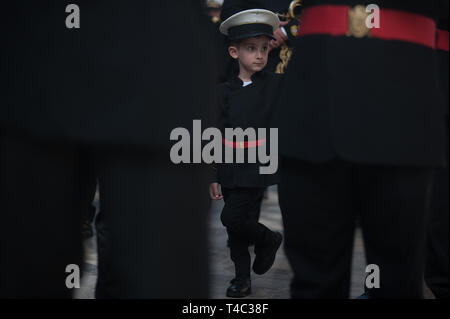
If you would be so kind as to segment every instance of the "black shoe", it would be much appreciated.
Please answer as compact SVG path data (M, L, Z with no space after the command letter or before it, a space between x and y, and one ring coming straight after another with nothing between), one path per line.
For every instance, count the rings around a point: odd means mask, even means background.
M255 253L256 257L252 267L254 272L259 275L265 274L274 265L276 253L280 246L282 242L282 235L278 232L271 232L270 240L262 244L255 246Z
M231 281L231 286L227 289L226 296L232 298L243 298L251 294L251 283L250 279L246 279L236 278Z
M370 295L366 292L365 293L355 299L361 300L364 300L371 299Z

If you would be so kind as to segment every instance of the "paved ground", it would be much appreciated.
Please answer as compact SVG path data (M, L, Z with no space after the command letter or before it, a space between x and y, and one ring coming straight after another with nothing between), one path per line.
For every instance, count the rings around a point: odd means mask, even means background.
M210 254L211 258L210 285L210 290L211 298L218 299L225 298L225 292L234 273L234 268L229 256L229 251L225 244L227 239L225 230L220 221L220 214L223 203L215 203L212 207L210 217ZM278 254L276 262L274 266L268 273L263 276L253 275L252 281L253 295L248 298L269 299L289 299L289 285L292 275L291 270L283 250L281 249ZM80 298L89 299L94 297L94 290L97 273L97 259L95 237L85 241L86 257L83 273L82 286L76 293L76 298ZM364 249L363 248L361 234L358 230L355 242L352 274L351 297L355 298L363 293L363 286L365 275ZM282 227L280 211L278 204L277 192L273 189L268 193L268 197L264 202L262 208L261 219L262 223L274 230L282 231Z

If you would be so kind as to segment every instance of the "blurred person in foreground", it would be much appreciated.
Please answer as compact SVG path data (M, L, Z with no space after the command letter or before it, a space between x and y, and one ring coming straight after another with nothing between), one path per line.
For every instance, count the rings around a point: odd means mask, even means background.
M2 86L0 117L0 217L5 227L0 234L0 298L70 298L73 292L66 287L66 265L82 265L80 224L86 202L91 200L92 167L98 180L103 224L108 228L108 249L99 251L99 276L103 282L101 298L199 298L207 296L207 273L206 236L208 200L203 191L208 179L206 171L200 166L175 166L169 158L170 134L175 127L192 127L192 120L207 118L213 96L214 71L213 52L203 45L210 37L200 1L184 1L174 6L167 2L139 1L78 1L80 28L67 27L66 19L73 20L66 11L69 1L9 1L3 4L3 10L9 14L0 22L1 30L11 30L4 35L5 48L1 53L0 79ZM177 24L168 23L162 12L170 12Z

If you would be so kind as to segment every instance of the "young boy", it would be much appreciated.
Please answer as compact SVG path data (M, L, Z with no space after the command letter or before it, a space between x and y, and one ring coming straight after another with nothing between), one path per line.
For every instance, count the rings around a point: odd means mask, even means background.
M221 24L220 31L229 37L230 44L228 52L239 64L239 75L219 87L219 120L221 129L230 128L255 129L264 128L268 131L272 123L281 80L280 76L263 71L267 63L269 50L269 42L274 39L273 34L280 24L278 17L270 11L257 9L237 13ZM273 265L276 253L282 243L282 235L269 229L258 222L261 204L266 187L277 183L277 175L261 175L259 169L262 165L247 163L241 164L222 164L218 167L217 182L210 185L210 195L213 200L224 199L225 205L221 215L221 221L227 229L231 258L235 265L235 276L226 292L227 297L242 298L251 294L250 266L251 260L248 247L254 244L256 257L252 268L255 273L261 275L267 272ZM224 141L224 147L244 148L247 155L249 149L261 146L267 147L269 135L264 140L248 141ZM220 182L222 194L218 191Z

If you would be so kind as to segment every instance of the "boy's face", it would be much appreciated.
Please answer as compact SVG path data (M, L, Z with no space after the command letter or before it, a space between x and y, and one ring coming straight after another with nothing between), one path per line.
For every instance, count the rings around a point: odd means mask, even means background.
M237 45L233 45L229 47L229 53L233 58L238 60L241 68L245 68L247 72L255 73L263 70L267 64L269 51L269 43L270 39L265 36L260 36L243 40Z

